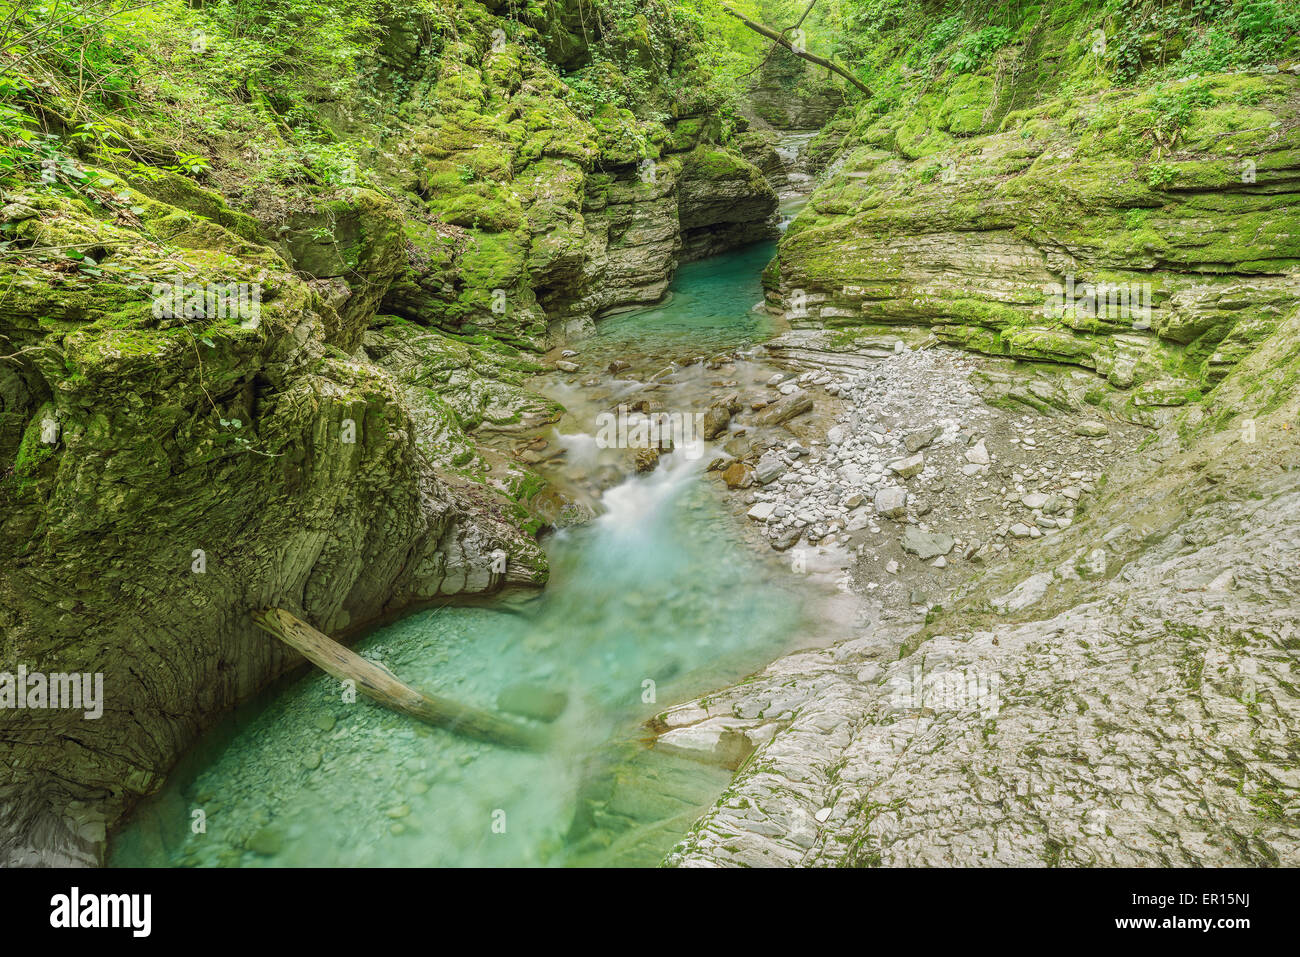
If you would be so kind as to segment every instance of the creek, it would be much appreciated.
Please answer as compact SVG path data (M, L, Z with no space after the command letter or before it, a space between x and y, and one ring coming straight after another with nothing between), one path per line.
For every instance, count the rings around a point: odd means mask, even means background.
M512 752L434 729L365 701L346 703L338 683L317 670L295 672L225 718L187 755L160 793L142 803L109 845L114 866L516 866L654 865L726 787L732 771L656 750L645 722L669 706L741 679L785 652L839 638L820 603L835 591L828 577L790 575L785 557L753 546L719 482L705 473L711 454L668 453L648 475L632 472L628 450L599 448L594 425L600 412L647 394L667 409L704 409L720 387L745 388L773 374L753 347L775 333L775 320L762 310L759 276L775 249L767 242L681 267L664 303L604 320L593 337L574 346L585 369L619 371L542 379L540 387L569 410L547 438L565 453L538 466L543 475L597 512L593 521L558 530L545 540L552 571L548 586L532 600L427 609L376 630L353 646L415 687L494 709L503 694L528 709L556 711L550 746L537 753Z

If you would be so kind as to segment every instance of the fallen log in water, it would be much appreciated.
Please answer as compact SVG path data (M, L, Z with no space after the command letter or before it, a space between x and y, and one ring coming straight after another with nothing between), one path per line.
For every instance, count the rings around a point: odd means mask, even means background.
M416 691L399 680L383 667L363 658L284 610L272 608L254 613L253 619L258 626L290 646L339 681L352 680L360 692L383 706L462 735L514 748L535 749L544 742L539 732L486 711Z

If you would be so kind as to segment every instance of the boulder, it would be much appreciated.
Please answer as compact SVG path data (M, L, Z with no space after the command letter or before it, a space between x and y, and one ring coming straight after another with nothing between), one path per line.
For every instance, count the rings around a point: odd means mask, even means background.
M734 462L723 471L723 480L730 489L741 489L746 488L754 484L754 473L752 467L740 462Z

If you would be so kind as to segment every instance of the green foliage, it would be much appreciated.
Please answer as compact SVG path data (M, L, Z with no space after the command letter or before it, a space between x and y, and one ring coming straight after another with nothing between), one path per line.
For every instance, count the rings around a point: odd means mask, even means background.
M1108 7L1120 29L1108 39L1108 55L1120 82L1130 82L1149 69L1171 76L1184 76L1253 67L1296 51L1300 13L1276 0L1193 0L1189 3L1167 5L1149 0L1112 0Z
M1005 27L991 26L981 29L976 33L965 36L960 42L957 50L949 61L950 68L956 73L969 73L979 68L991 54L1007 44L1012 38L1012 32Z
M207 35L199 28L196 42L216 41L222 67L229 80L237 83L245 77L268 89L268 94L290 108L300 108L296 92L302 89L304 79L323 81L328 85L344 82L353 73L358 59L367 54L383 33L381 15L384 5L377 0L224 0L201 8L207 16ZM276 83L285 76L293 81L286 84Z
M1164 163L1157 162L1151 164L1148 169L1147 182L1153 189L1167 189L1176 179L1176 166Z
M1190 125L1195 111L1198 107L1211 106L1215 101L1210 85L1202 81L1176 85L1172 88L1161 88L1156 92L1154 117L1146 126L1144 131L1150 134L1160 149L1170 149L1174 146L1181 131Z
M760 38L724 12L713 0L591 0L589 16L596 21L584 32L585 62L563 75L581 114L589 117L608 107L629 110L640 120L661 121L671 116L710 113L726 118L733 117L745 90L738 78L753 65L752 58L765 48ZM553 18L536 20L539 29L554 29Z
M951 16L942 21L929 30L919 48L927 58L934 58L962 34L964 27L964 19L960 16Z

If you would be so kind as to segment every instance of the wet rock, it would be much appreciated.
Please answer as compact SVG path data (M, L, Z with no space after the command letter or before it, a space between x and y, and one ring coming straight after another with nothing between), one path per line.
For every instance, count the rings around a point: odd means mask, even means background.
M566 360L558 360L554 362L554 367L558 370L567 373L575 373L579 371L580 367L578 363Z
M772 547L778 551L784 551L794 546L799 540L802 534L802 529L798 528L791 528L781 533L771 541Z
M750 452L751 444L749 440L741 436L737 436L729 439L723 446L724 451L728 454L736 458L742 458Z
M652 471L657 467L661 453L659 449L655 448L635 449L634 456L634 460L635 468L638 473L644 473Z
M725 468L722 477L728 488L735 489L747 488L754 484L754 470L744 463L736 462Z
M751 754L757 745L769 739L775 730L775 724L762 725L755 722L744 722L723 718L712 718L696 724L670 730L657 739L656 748L667 753L678 754L696 760L734 770Z
M284 834L279 828L272 826L265 826L260 828L251 835L246 844L247 849L259 855L268 857L277 855L281 852L284 842Z
M702 430L704 439L711 441L728 429L732 413L727 404L723 403L718 403L711 406L705 413Z

